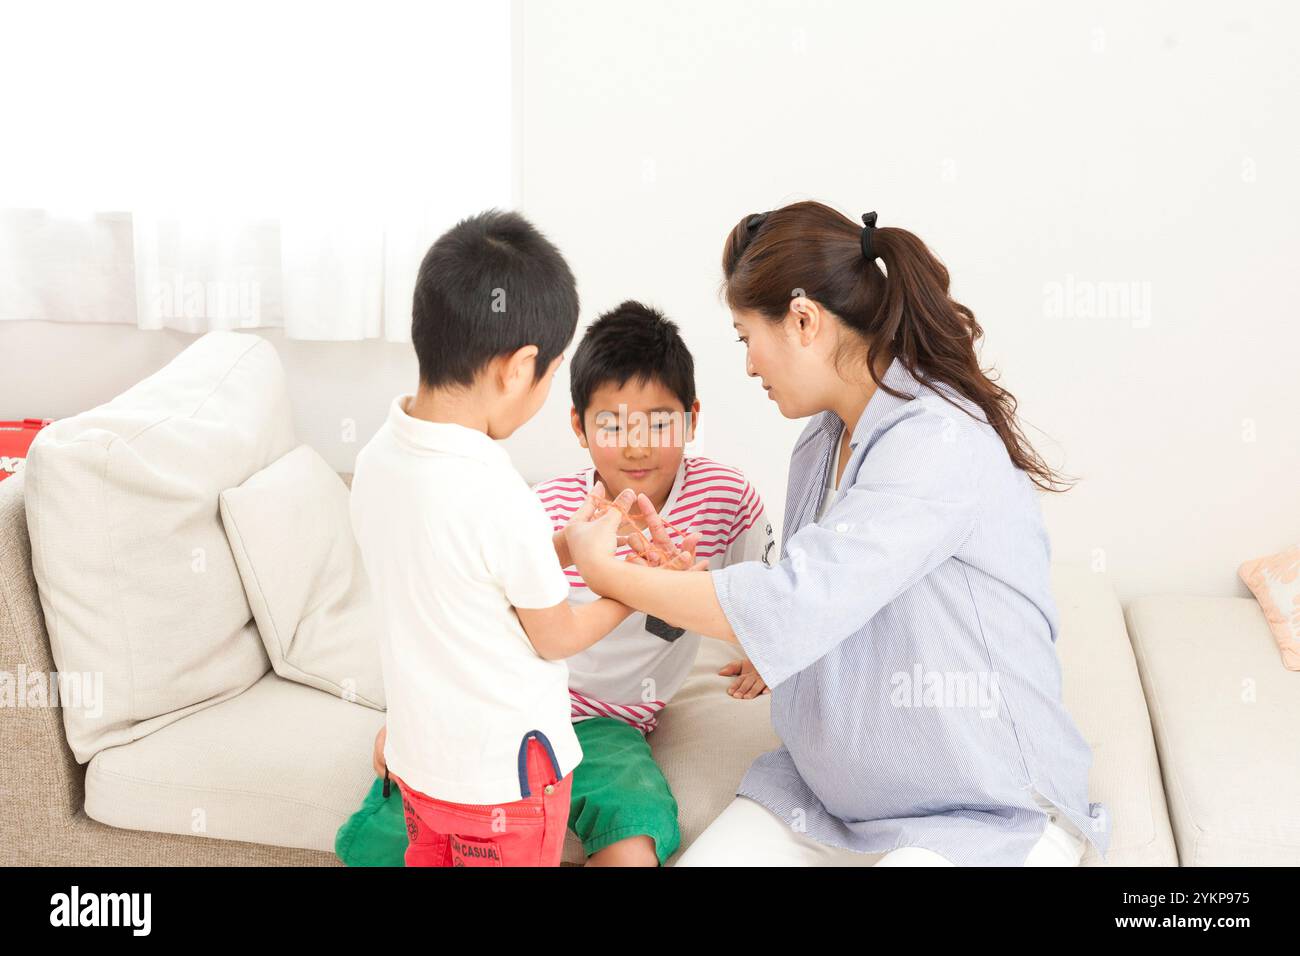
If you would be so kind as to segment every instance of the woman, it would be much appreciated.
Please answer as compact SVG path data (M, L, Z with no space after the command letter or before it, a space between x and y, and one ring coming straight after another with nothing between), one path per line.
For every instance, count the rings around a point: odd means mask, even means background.
M566 532L579 570L592 588L682 627L740 644L772 691L772 720L783 746L757 758L738 788L736 799L684 854L680 864L889 865L1077 865L1089 840L1104 854L1110 835L1104 807L1086 802L1090 751L1062 704L1056 642L1058 617L1049 586L1049 549L1034 486L1056 491L1059 480L1027 443L1014 417L1015 399L981 372L974 348L982 330L970 310L949 298L949 274L915 235L897 228L875 228L875 214L864 216L865 228L820 203L802 202L740 220L724 243L725 294L748 366L786 418L812 417L791 458L781 562L769 568L754 561L715 571L676 571L614 560L616 513L597 518L589 501Z

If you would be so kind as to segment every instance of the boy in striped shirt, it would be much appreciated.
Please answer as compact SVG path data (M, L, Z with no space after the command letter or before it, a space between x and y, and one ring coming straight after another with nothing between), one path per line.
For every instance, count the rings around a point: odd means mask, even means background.
M557 551L563 556L563 527L599 481L611 501L627 488L647 496L662 517L680 531L701 536L694 555L716 569L742 560L770 562L774 536L758 493L737 469L683 451L693 436L701 405L695 394L693 360L674 323L652 308L629 300L591 323L576 351L571 366L572 427L580 445L589 451L593 466L534 485L557 536ZM654 729L658 714L685 680L699 649L700 636L636 611L592 647L568 658L572 720L585 756L573 773L569 825L582 841L591 865L662 865L680 844L676 802L644 736ZM737 677L727 692L746 699L767 691L748 660L737 660L719 672ZM575 567L565 568L573 605L596 601ZM645 534L644 530L626 522L619 534ZM631 547L623 544L618 554L629 555Z

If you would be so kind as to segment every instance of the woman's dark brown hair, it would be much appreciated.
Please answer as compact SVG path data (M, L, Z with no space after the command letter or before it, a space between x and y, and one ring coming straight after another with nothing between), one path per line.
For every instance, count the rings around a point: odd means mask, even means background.
M872 252L884 262L886 270L864 256L861 243L862 226L820 202L802 201L762 214L743 217L727 237L722 258L725 300L732 309L756 312L777 323L787 316L792 296L801 293L832 312L867 344L867 365L875 385L898 397L908 397L882 384L875 371L882 356L896 357L918 380L944 383L979 407L1003 442L1014 465L1027 473L1035 485L1046 491L1065 491L1069 485L1037 454L1023 434L1015 417L1016 399L981 370L974 346L984 333L971 310L949 297L949 272L917 236L901 228L877 227L870 234Z

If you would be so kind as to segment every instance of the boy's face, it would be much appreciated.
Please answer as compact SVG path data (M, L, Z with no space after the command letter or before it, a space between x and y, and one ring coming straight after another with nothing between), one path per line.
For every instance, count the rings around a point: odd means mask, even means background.
M594 466L611 499L627 488L647 495L658 507L666 500L683 456L685 443L693 439L700 404L697 399L688 411L674 393L656 380L644 381L633 378L620 387L611 381L595 389L581 422L575 409L571 409L572 426L582 446L588 449Z

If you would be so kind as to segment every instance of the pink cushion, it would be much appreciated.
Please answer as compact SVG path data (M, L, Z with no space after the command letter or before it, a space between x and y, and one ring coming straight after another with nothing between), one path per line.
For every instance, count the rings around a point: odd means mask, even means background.
M1239 569L1239 575L1250 589L1265 613L1271 632L1279 647L1285 668L1300 672L1300 545L1282 552L1243 563Z

